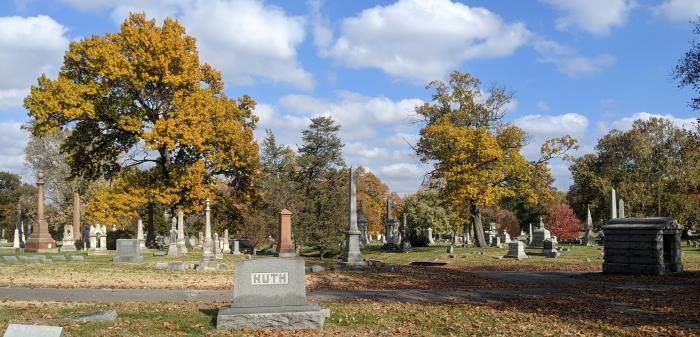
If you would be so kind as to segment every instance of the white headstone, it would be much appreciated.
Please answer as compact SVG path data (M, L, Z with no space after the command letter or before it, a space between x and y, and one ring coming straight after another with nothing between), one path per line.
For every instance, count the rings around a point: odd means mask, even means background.
M15 229L14 234L13 248L20 248L20 243L19 230L17 229Z
M616 192L614 188L613 187L611 194L611 219L617 218L617 209Z
M137 240L139 240L139 243L140 249L144 250L146 249L143 228L143 223L142 219L138 219L137 222Z
M221 240L223 247L222 251L223 251L224 254L230 254L231 252L229 245L229 234L228 229L225 229L222 240Z
M39 325L10 324L9 324L5 332L4 337L64 337L64 332L62 327Z

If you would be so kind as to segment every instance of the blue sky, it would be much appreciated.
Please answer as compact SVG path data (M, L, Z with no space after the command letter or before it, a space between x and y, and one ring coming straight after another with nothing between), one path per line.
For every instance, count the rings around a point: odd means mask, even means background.
M535 159L542 141L567 134L577 137L582 145L579 155L593 150L596 139L613 128L628 129L634 119L658 115L671 117L678 126L688 125L698 114L686 105L694 93L676 86L670 73L694 37L688 21L700 15L700 0L527 0L456 1L452 0L347 1L101 0L17 0L0 2L0 169L30 176L23 163L23 150L28 137L19 127L28 120L20 102L40 73L56 74L68 43L87 36L117 31L119 24L130 11L143 11L159 20L167 16L178 18L198 41L201 59L221 69L229 96L251 95L259 104L256 112L261 118L258 138L270 127L282 143L296 146L300 132L314 116L331 115L342 125L341 136L346 143L344 152L348 165L363 165L379 175L396 193L407 194L417 189L427 168L419 163L408 145L418 138L412 107L431 97L424 85L432 79L444 79L451 69L468 72L482 79L485 85L506 85L516 96L505 117L528 132L533 140L523 151L528 158ZM567 190L571 182L566 163L552 162L557 188Z

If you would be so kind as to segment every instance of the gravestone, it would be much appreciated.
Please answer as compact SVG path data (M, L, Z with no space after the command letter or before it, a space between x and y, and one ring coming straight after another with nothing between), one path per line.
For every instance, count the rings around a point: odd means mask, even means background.
M583 243L587 246L594 246L595 244L595 235L593 232L593 226L592 219L590 211L590 207L587 207L587 217L586 221L584 225L585 233L584 232Z
M284 208L280 213L279 218L279 233L278 237L279 241L277 245L276 256L281 257L296 257L296 252L294 249L294 245L292 241L291 228L291 220L292 212Z
M357 219L356 185L356 174L351 166L348 171L349 187L349 202L348 206L349 210L348 228L345 232L345 244L342 255L341 265L348 266L362 266L367 265L363 260L360 248L360 237L361 233L358 228Z
M199 231L201 232L198 232L197 248L201 249L202 248L203 240L203 232Z
M362 201L357 201L357 220L358 228L360 232L360 248L364 249L368 244L369 240L367 232L367 221L364 210L364 205Z
M233 254L235 255L239 255L241 254L240 249L240 242L237 240L233 240Z
M268 258L263 259L236 261L235 266L235 273L233 293L233 302L231 306L220 308L217 317L217 330L236 330L246 328L297 329L322 329L326 318L330 316L330 309L320 309L317 303L311 303L306 301L305 276L305 267L304 260L300 258Z
M540 223L539 228L534 231L533 234L533 238L529 246L541 248L543 245L544 240L552 238L551 237L550 231L546 229L543 223L542 218L541 216L540 219Z
M542 254L547 257L551 258L555 258L559 257L560 254L557 249L557 242L556 237L551 237L553 238L547 239L543 242L543 245Z
M17 249L21 248L20 243L20 237L19 230L17 229L15 229L14 233L13 248Z
M524 259L528 257L525 252L525 246L524 242L517 240L513 241L508 244L509 249L507 253L504 257L505 258L514 258L520 260Z
M223 259L223 255L221 251L221 245L219 239L218 233L214 233L213 246L213 250L214 258L217 259Z
M432 228L428 228L427 232L428 240L429 244L434 244L435 242L434 238L433 237Z
M225 229L224 232L223 237L221 241L222 245L223 245L222 250L223 254L229 254L231 253L229 239L229 234L228 229Z
M170 237L170 241L168 245L168 250L167 255L170 256L179 256L179 251L177 245L177 230L175 227L175 223L173 222L171 226Z
M496 235L490 235L490 246L492 247L501 248L501 241L500 236Z
M186 240L184 228L184 215L183 211L178 211L177 216L177 248L180 255L183 255L187 253Z
M453 245L449 245L446 250L447 253L450 254L454 254L454 247Z
M142 219L138 219L137 222L137 239L139 242L139 246L141 250L145 250L146 249L143 228L143 223Z
M186 245L188 249L193 250L197 245L197 239L194 235L190 235L190 236L186 242Z
M509 244L511 242L511 238L508 232L504 229L502 229L502 231L500 235L500 239L501 243L505 244Z
M145 260L140 254L140 245L138 239L116 239L117 256L113 258L114 263L115 262L141 263Z
M4 337L64 337L64 332L62 327L39 325L10 324L9 324L5 332Z
M65 252L72 251L76 251L76 248L74 242L73 228L72 225L64 225L64 230L62 244L60 251L67 251Z
M48 223L44 217L44 187L45 183L44 178L44 172L40 169L37 174L37 202L36 225L35 231L31 232L30 236L26 242L24 251L42 253L40 252L54 253L58 251L55 240L52 238L48 228Z

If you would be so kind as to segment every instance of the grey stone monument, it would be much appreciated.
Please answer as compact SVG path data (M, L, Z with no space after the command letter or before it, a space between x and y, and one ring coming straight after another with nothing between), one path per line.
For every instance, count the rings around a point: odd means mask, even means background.
M534 231L532 240L530 244L530 246L535 247L542 248L544 240L549 239L551 236L550 231L546 229L543 223L542 218L541 216L540 219L540 223L539 228Z
M587 217L585 225L585 231L583 240L583 244L587 246L594 246L595 244L595 235L593 231L593 226L592 219L590 211L590 207L588 205L587 210Z
M140 243L138 239L116 239L117 256L113 258L113 261L123 263L125 262L130 263L140 263L144 261L143 256L140 256Z
M225 254L229 254L231 253L229 241L229 234L228 229L225 229L224 232L222 240L223 248L222 252Z
M427 232L428 238L429 245L430 244L434 244L435 242L432 231L432 228L428 228Z
M402 238L400 246L401 251L404 252L409 252L413 249L410 242L408 225L406 217L406 216L405 212L402 216L401 230L402 234Z
M180 254L183 255L187 253L186 240L184 228L184 214L181 210L177 212L177 248Z
M618 217L619 218L625 218L625 204L622 198L619 199Z
M220 244L218 233L214 233L213 245L213 254L215 259L223 259L223 255L221 251L221 242Z
M241 254L240 249L240 244L239 240L233 240L233 252L231 252L235 255L239 255Z
M63 337L64 335L63 327L54 326L36 325L13 324L9 324L5 332L4 337Z
M142 219L139 218L137 221L137 239L139 242L140 249L144 250L146 249L144 236L143 227L143 223Z
M512 241L511 240L509 233L504 229L501 230L500 238L500 242L504 244L508 244Z
M170 242L169 242L167 255L170 256L180 256L179 251L177 245L177 235L178 233L176 228L175 227L175 221L173 221L170 232Z
M603 228L604 238L604 254L603 273L636 274L643 274L656 275L679 272L683 272L681 245L681 227L676 220L670 218L659 217L655 218L622 218L610 219Z
M529 230L528 241L528 245L530 245L532 244L533 236L532 224L530 222L529 225Z
M362 201L358 201L357 207L357 218L358 228L360 232L360 248L364 248L368 245L367 226L367 220L365 216L364 209L364 205Z
M205 204L205 233L204 238L202 244L202 251L203 249L202 256L204 262L208 261L212 261L214 259L213 250L213 242L211 234L210 208L210 203L209 199L206 199Z
M557 249L557 245L558 243L556 238L555 237L551 237L551 238L544 240L543 244L542 255L543 255L550 258L555 258L559 257L560 254Z
M20 237L19 230L15 228L14 233L13 248L18 249L20 249L21 248L20 243Z
M522 241L516 240L509 243L508 246L509 249L507 253L504 257L505 258L514 258L520 260L528 258L528 257L525 252L525 245Z
M73 226L71 225L66 225L65 224L64 229L62 244L60 251L63 252L76 251L74 240Z
M21 206L19 202L17 203L16 220L16 224L15 222L17 232L19 236L19 244L21 246L16 248L23 248L24 246L24 241L25 243L23 232L23 223L21 217Z
M305 284L305 266L303 258L268 258L263 259L236 261L233 294L233 302L231 306L220 308L217 318L217 330L236 330L244 328L299 329L322 329L326 318L330 316L330 309L320 309L317 303L307 302Z
M617 218L617 209L616 192L614 188L613 188L611 192L611 217L609 218L613 219Z
M345 246L343 251L341 264L347 266L363 266L366 264L363 260L360 250L360 232L358 228L357 221L356 185L356 177L353 168L349 167L349 214L348 229L345 233L346 235Z

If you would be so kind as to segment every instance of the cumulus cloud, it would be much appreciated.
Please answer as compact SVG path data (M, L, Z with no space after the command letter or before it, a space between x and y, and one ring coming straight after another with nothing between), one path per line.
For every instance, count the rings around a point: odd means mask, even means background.
M700 1L694 0L667 0L654 9L656 13L664 16L668 19L674 21L684 21L695 20L700 14Z
M608 54L604 54L592 57L582 56L576 50L545 38L538 37L534 39L532 44L534 48L540 55L539 62L554 64L558 71L572 77L576 77L588 75L602 71L614 65L616 61L614 57Z
M163 18L167 16L178 18L187 28L188 33L196 37L202 60L221 70L225 80L235 85L250 85L262 80L286 85L305 90L312 90L315 83L312 75L303 68L297 57L297 49L305 37L305 20L301 17L290 16L278 7L266 4L261 1L251 0L226 1L222 0L195 0L191 1L171 0L145 1L129 0L125 1L109 0L96 1L74 0L63 1L81 10L100 11L110 11L115 23L119 23L131 12L145 11L149 17Z
M27 131L21 129L22 124L17 122L10 122L0 122L0 144L3 144L0 148L0 171L7 171L21 175L24 171L23 165L24 159L24 151L29 138Z
M329 52L332 58L350 67L359 68L367 67L379 69L393 77L412 80L422 83L443 77L449 69L455 68L462 62L473 59L503 57L511 54L519 47L526 43L530 34L523 23L506 23L495 13L480 7L470 7L460 3L447 0L401 0L393 4L385 6L377 6L364 10L356 16L344 19L341 25L339 38L335 41Z
M696 122L696 118L679 118L669 114L662 115L645 112L639 112L629 116L618 119L614 121L608 125L603 124L603 128L608 130L612 129L616 129L624 131L631 129L634 122L639 119L643 120L647 120L651 118L665 118L671 120L674 126L681 128L690 128L692 123Z
M342 91L337 93L337 99L332 101L320 99L306 95L288 95L281 98L279 105L294 114L300 114L316 116L327 115L332 116L341 126L341 136L347 140L355 140L376 137L379 127L409 124L414 116L414 108L423 102L418 99L403 99L395 101L383 96L367 96L352 92Z
M53 76L59 68L62 61L62 57L70 40L65 36L67 29L48 16L41 15L33 17L0 17L0 74L0 109L15 107L21 106L23 98L27 95L29 86L36 82L37 77L44 73Z
M539 0L542 2L551 5L565 14L556 20L556 27L561 30L566 30L573 26L577 27L592 34L600 36L609 34L612 27L621 27L625 24L630 12L635 6L635 0Z
M528 133L535 135L551 136L564 135L579 135L584 133L588 126L588 119L582 115L574 113L568 113L560 115L541 115L539 114L523 116L517 119L514 123Z

